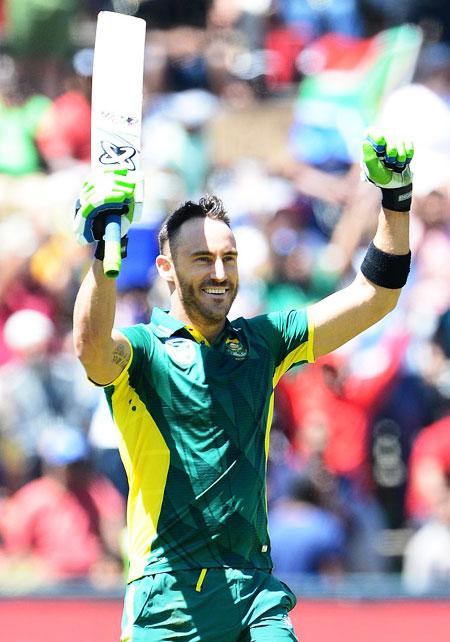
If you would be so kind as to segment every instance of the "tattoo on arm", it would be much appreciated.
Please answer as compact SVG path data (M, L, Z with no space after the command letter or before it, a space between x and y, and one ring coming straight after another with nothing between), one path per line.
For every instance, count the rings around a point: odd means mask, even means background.
M126 349L124 345L119 343L115 347L112 355L112 359L113 363L121 367L125 367L128 361L128 357Z

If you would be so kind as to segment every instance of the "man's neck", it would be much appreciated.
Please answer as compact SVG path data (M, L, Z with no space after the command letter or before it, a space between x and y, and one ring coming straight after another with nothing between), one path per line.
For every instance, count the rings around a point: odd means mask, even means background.
M205 321L187 313L184 308L176 305L172 305L169 311L170 316L182 322L187 328L191 327L198 331L211 345L222 331L224 329L226 320L224 319L217 323Z

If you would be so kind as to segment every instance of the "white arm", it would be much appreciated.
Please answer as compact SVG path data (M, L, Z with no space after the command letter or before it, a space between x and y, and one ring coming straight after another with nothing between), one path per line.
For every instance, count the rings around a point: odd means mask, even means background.
M359 272L354 281L346 288L333 294L310 307L309 312L312 317L315 329L314 338L314 353L316 358L333 351L377 322L396 306L401 290L384 288L374 284ZM404 255L409 252L409 213L382 210L379 215L378 226L373 242L377 248L391 254Z
M116 301L116 289L115 280L106 278L103 273L103 263L96 259L83 280L75 302L73 339L76 354L82 363L89 378L100 385L105 385L115 380L127 365L130 357L130 347L124 336L113 329Z

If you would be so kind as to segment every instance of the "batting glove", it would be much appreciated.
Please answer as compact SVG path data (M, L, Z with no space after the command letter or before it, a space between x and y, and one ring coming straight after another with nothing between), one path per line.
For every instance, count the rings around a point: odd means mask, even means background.
M106 170L95 172L84 182L76 207L74 223L74 229L78 242L83 245L102 240L104 233L106 216L110 213L121 213L121 236L125 237L131 224L139 220L141 214L143 199L143 177L135 172L128 176L128 170Z
M382 207L391 210L405 212L410 210L412 197L412 175L410 164L414 154L414 148L411 142L400 141L395 142L374 131L369 131L362 145L362 166L365 179L379 187L382 193Z

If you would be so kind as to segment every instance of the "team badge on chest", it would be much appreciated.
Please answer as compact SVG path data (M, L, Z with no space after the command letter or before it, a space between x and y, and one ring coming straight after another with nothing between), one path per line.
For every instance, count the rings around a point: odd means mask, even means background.
M195 347L193 341L182 338L174 338L166 341L164 345L168 354L171 358L182 366L188 366L194 363L196 355Z
M239 339L235 338L228 337L225 342L225 351L236 359L240 360L244 359L247 355L247 348L243 345Z

